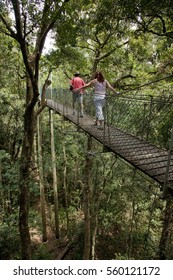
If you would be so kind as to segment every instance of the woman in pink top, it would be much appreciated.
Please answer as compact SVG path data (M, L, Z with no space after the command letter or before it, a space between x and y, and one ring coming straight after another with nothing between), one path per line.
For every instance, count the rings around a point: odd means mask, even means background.
M80 107L80 117L83 117L83 90L78 91L80 92L75 92L75 90L80 88L81 87L85 85L84 81L80 78L80 74L78 72L74 74L74 78L71 81L72 90L73 94L73 114L75 114L75 105L78 100Z
M96 113L96 124L99 129L103 129L104 116L103 113L103 108L105 105L105 100L106 92L107 88L108 88L117 94L117 93L113 87L110 84L104 77L102 73L99 71L97 71L94 76L94 79L92 80L88 83L78 89L77 91L92 86L94 87L94 101Z

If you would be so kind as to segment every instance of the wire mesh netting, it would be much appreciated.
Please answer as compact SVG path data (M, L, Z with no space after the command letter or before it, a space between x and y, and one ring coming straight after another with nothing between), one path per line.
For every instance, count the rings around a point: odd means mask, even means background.
M172 189L173 175L172 143L170 142L172 130L173 104L173 100L172 96L157 96L157 97L135 94L116 95L116 96L107 95L104 110L104 125L103 130L97 129L94 123L95 117L95 111L92 92L85 92L83 96L84 110L84 116L81 118L79 102L76 102L74 111L72 107L73 99L73 93L68 90L60 89L54 89L47 92L48 106L51 107L66 117L72 122L90 134L108 148L157 181L162 184L169 183Z

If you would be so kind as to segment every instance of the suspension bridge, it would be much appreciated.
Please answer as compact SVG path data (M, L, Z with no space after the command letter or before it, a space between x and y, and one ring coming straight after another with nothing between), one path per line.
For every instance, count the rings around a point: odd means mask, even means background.
M140 95L120 95L112 97L108 95L106 99L106 105L104 111L105 117L105 121L103 130L99 130L94 123L94 116L95 112L93 102L93 98L92 94L84 94L84 105L85 115L81 118L77 107L75 115L73 114L72 105L72 95L71 91L59 89L59 90L48 91L46 96L47 100L47 106L55 111L69 121L76 125L77 129L85 132L101 143L106 151L111 151L122 158L136 168L141 171L154 180L161 186L163 197L164 199L173 195L173 155L172 151L173 141L172 119L173 115L173 101L170 96L155 97Z

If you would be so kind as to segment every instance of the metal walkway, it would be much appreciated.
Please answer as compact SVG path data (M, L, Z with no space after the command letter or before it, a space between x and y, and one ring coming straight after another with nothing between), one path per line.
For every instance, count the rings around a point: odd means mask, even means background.
M103 130L100 130L95 126L93 117L85 114L83 118L80 118L78 114L74 115L71 108L66 105L62 104L53 100L47 99L47 106L63 116L68 120L73 123L81 129L89 134L93 137L98 141L103 144L105 148L120 156L122 158L147 175L151 178L158 182L164 189L166 185L166 191L163 196L168 196L173 194L173 155L166 149L158 147L145 139L144 140L110 124L110 123L106 122Z

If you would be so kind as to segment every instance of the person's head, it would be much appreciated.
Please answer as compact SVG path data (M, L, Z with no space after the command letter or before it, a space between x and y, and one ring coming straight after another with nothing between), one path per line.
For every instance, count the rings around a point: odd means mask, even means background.
M105 79L101 71L97 71L94 76L94 78L98 80L100 82L104 82Z
M80 75L79 71L78 73L77 71L74 75L74 77L79 77Z

